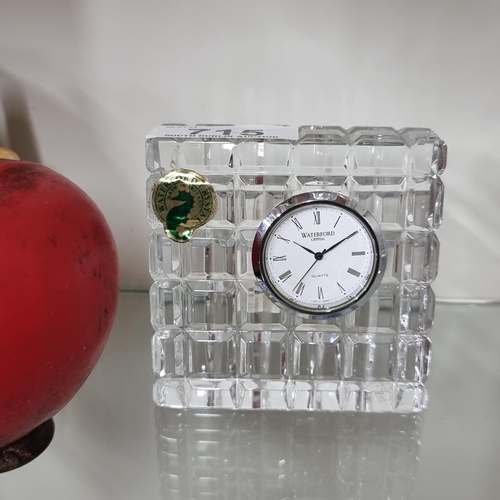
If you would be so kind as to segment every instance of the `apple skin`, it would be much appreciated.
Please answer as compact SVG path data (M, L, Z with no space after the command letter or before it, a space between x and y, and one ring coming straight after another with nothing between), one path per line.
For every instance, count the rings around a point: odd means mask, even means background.
M70 401L91 372L101 355L111 330L118 302L119 280L118 258L115 242L103 215L95 204L80 188L63 176L42 165L24 161L0 160L0 447L17 440L54 415Z

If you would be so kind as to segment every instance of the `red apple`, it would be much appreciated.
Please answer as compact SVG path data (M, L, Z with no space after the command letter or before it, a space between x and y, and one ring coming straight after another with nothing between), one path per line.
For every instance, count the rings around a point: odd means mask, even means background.
M111 329L117 306L119 281L117 250L110 230L100 210L84 192L68 179L44 166L26 161L0 160L0 447L15 441L54 415L67 404L84 382L100 357Z

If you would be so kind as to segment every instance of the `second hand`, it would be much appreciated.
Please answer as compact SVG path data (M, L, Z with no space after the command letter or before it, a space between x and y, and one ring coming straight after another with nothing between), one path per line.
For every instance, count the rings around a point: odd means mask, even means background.
M304 274L300 280L297 283L293 290L297 289L299 285L305 277L318 261L322 260L323 256L323 252L318 252L316 253L315 254L315 260L313 263Z

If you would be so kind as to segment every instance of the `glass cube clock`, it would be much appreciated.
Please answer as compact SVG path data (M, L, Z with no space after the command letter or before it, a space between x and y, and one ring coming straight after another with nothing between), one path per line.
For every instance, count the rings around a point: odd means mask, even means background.
M322 126L287 127L283 126L185 125L161 125L147 137L148 211L152 232L150 241L151 319L155 332L153 340L153 365L157 378L153 394L157 404L169 407L387 412L415 412L426 408L427 395L424 383L430 367L430 341L427 335L433 321L434 295L430 285L437 275L439 243L435 233L441 222L444 190L440 176L446 166L446 145L430 129L416 128L405 129Z

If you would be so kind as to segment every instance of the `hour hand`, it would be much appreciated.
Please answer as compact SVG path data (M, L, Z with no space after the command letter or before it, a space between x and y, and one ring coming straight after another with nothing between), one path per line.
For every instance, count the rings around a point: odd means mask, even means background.
M323 255L330 251L339 245L343 242L352 237L358 233L358 231L354 231L346 237L341 240L322 252Z
M300 244L294 241L292 242L294 243L298 246L302 248L308 252L314 255L316 254L316 252L312 250L307 248Z

